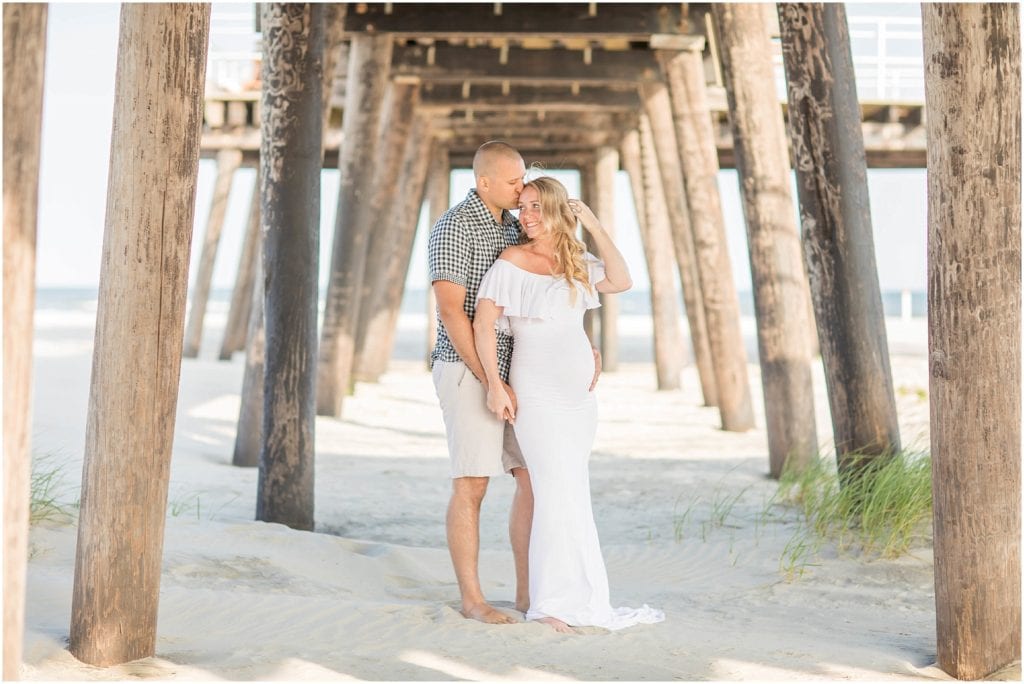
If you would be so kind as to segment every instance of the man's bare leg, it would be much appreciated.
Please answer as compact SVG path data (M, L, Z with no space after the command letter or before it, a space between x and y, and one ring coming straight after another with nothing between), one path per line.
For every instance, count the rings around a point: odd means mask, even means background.
M527 468L513 468L512 472L516 482L516 489L510 511L509 532L514 559L516 578L516 586L515 609L525 614L529 608L528 553L533 514L533 492Z
M512 618L496 610L486 603L480 586L478 570L479 540L479 523L480 507L489 482L487 477L464 477L452 479L452 493L447 514L447 540L462 600L462 614L466 617L493 624L515 623Z

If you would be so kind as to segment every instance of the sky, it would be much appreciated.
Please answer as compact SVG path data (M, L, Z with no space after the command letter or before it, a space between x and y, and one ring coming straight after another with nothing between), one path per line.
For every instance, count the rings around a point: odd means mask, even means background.
M120 6L116 4L58 3L49 4L40 179L40 199L37 247L37 285L41 288L95 288L98 284L105 211ZM926 289L926 175L923 169L879 170L869 170L869 190L881 290ZM232 288L255 177L253 169L241 169L235 176L214 272L213 288ZM750 290L750 269L746 254L746 237L736 172L724 169L718 177L727 237L737 291ZM646 289L647 276L627 176L619 171L615 187L616 241L628 261L637 289ZM326 284L337 204L338 170L325 169L321 183L320 276L322 291ZM198 177L190 286L196 269L215 179L215 161L201 160ZM419 290L428 286L425 243L429 228L423 211L406 286ZM238 40L249 41L226 30L217 33L217 16L248 12L251 4L214 3L214 24L210 51L238 49ZM918 5L864 5L848 5L848 16L878 15L919 16ZM473 180L468 170L453 173L451 202L463 199ZM557 174L574 196L578 191L578 179L574 171Z

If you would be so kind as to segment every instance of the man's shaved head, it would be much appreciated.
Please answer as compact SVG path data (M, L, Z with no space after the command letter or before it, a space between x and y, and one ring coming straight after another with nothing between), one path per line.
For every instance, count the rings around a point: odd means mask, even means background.
M520 153L513 147L501 141L489 141L480 146L474 156L473 167L474 174L477 179L483 176L490 177L494 175L496 163L500 161L508 161L517 162L522 160Z

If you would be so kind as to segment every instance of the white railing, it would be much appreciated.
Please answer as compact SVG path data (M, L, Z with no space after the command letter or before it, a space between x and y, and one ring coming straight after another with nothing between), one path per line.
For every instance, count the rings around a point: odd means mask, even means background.
M211 16L210 44L208 58L206 92L239 92L245 89L246 84L253 82L258 75L256 71L261 57L259 35L255 30L255 6L250 3L242 4L214 3Z

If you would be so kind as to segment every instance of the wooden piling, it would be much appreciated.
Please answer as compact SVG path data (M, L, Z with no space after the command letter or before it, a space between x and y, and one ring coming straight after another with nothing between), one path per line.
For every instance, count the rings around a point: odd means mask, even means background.
M108 195L84 461L70 633L70 652L81 661L95 666L108 666L154 655L163 535L182 346L183 325L201 129L210 14L209 4L125 4L121 10Z
M258 261L260 257L260 180L258 172L251 200L246 231L240 256L235 285L233 291L220 353L219 360L230 360L233 353L246 348L246 335L248 329L251 309L253 285L260 267Z
M352 39L350 48L342 147L339 153L339 197L329 281L327 290L319 354L317 384L317 414L340 417L343 399L351 384L360 289L362 285L369 237L377 219L362 212L372 191L373 167L393 44L390 33L376 36L358 35Z
M597 149L595 154L593 203L590 205L605 230L614 238L615 234L615 179L619 166L619 153L614 147L602 146ZM600 294L601 306L599 310L599 341L602 357L602 372L615 372L618 367L618 324L619 300L616 294Z
M3 9L3 407L3 680L19 680L24 629L26 571L30 505L31 454L32 343L35 294L35 273L41 131L46 40L47 4L5 3Z
M262 261L262 237L261 232L257 235L256 264L257 275L252 282L250 313L246 338L246 357L240 400L240 406L232 464L241 467L258 467L262 441L265 355L264 302L264 281Z
M595 209L596 181L596 161L592 159L587 161L578 171L579 175L580 198L593 210ZM598 309L588 309L585 313L583 319L584 332L593 347L600 348L600 326ZM578 228L587 251L595 255L597 250L589 233Z
M322 121L323 4L306 3L266 3L262 5L263 58L261 148L261 209L263 230L265 355L263 424L256 511L257 520L281 523L296 529L312 530L314 519L315 360L317 356L317 309Z
M706 312L706 296L700 279L684 182L668 90L663 83L643 84L640 89L652 134L652 144L658 171L664 186L665 208L670 225L691 341L705 405L715 406L719 405L714 352L710 339Z
M789 124L801 212L803 253L810 284L827 383L836 451L841 475L845 479L855 464L871 456L899 451L900 442L872 233L863 138L844 5L779 3L778 10L789 105Z
M1019 8L1013 4L926 4L922 5L924 49L928 171L928 305L930 402L937 643L938 666L955 678L978 680L1020 659L1021 639L1021 122L1021 71Z
M697 267L700 279L708 336L714 368L718 403L723 429L729 431L744 431L755 426L747 367L747 357L740 324L739 302L733 278L717 181L719 166L711 115L707 102L706 85L701 53L693 49L676 52L663 52L659 56L667 80L676 132L677 153L681 159Z
M778 479L786 467L801 471L818 455L809 341L812 335L807 281L801 255L790 183L789 155L782 112L777 103L770 41L764 27L764 6L755 4L716 4L712 6L728 102L737 170L746 223L757 327L759 356L769 452L769 473Z
M379 294L373 304L367 324L367 343L364 354L364 373L374 383L386 370L393 350L399 314L420 215L425 193L428 168L432 157L431 150L432 137L428 121L422 116L417 116L407 141L398 178L403 191L385 219L393 228L393 247L388 253L389 258L381 265L381 276L377 286Z
M450 199L451 165L448 148L444 145L438 144L433 148L427 181L428 185L429 219L429 225L433 226L444 212L448 209ZM427 282L427 333L425 361L429 369L437 335L438 324L436 306L436 300L431 283Z
M371 319L375 318L383 301L388 275L386 266L398 246L396 241L403 232L403 227L397 224L393 208L400 200L400 195L405 192L402 164L411 130L419 93L419 83L405 81L391 83L387 112L382 123L381 134L373 170L373 184L368 193L366 218L377 217L370 229L355 330L353 376L358 381L376 381L381 371L369 360L375 357L374 349L385 341L367 333Z
M643 206L643 215L638 214L642 242L649 275L655 364L658 390L672 390L681 387L681 371L685 361L685 350L681 327L673 265L673 237L667 210L662 178L658 166L649 120L645 114L641 114L639 132L630 131L625 134L622 144L622 161L630 176L637 207Z
M230 191L234 176L242 161L242 152L238 149L224 149L217 153L217 176L199 261L193 286L186 330L183 356L187 358L197 358L200 349L204 319L210 293L216 256L224 223Z

